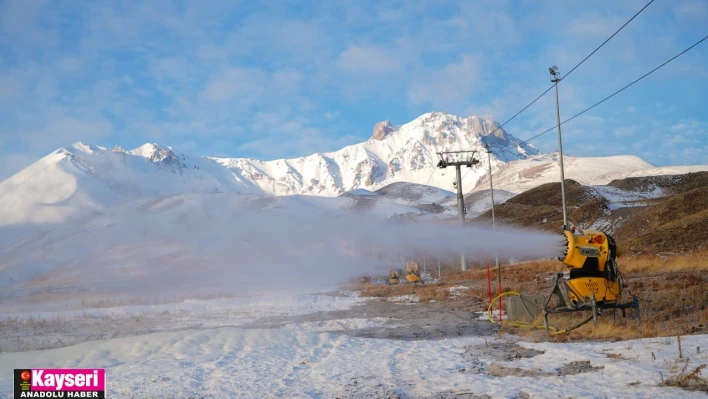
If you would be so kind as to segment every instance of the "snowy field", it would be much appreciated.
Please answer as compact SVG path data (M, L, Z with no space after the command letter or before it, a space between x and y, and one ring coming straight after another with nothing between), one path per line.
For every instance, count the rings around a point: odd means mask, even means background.
M660 338L611 343L518 343L513 336L471 336L434 340L402 340L353 337L342 333L348 329L374 328L390 320L379 317L346 317L347 308L369 304L356 295L308 294L285 294L207 301L187 301L181 304L93 309L61 313L65 323L91 316L121 325L127 320L147 319L160 333L137 329L132 336L99 339L55 349L5 352L0 355L0 397L12 397L11 368L107 368L109 398L253 397L326 398L396 397L587 398L643 398L647 397L702 398L706 394L659 386L662 381L685 369L691 370L708 362L708 335L683 336L683 359L679 359L676 338ZM340 319L265 324L274 317L307 313L346 315ZM426 304L407 303L394 304L412 311ZM57 318L57 312L23 316L39 318ZM149 315L174 315L157 320ZM176 315L180 316L183 324L175 324Z

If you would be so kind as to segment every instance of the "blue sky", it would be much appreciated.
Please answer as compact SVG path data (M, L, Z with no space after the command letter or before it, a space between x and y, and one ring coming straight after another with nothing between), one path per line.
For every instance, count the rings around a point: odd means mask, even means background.
M376 121L389 119L395 124L403 124L426 112L444 110L457 115L492 115L502 123L550 85L547 68L557 64L563 75L649 1L330 1L170 1L0 0L0 178L5 178L59 147L75 142L132 148L151 141L191 154L272 159L333 150L368 139ZM708 164L708 42L698 47L620 95L564 126L564 150L575 157L633 153L656 165ZM652 69L707 34L708 2L701 0L658 0L560 85L561 113L565 119ZM528 138L555 124L554 98L549 94L504 128L517 137ZM531 142L545 152L556 150L555 132Z

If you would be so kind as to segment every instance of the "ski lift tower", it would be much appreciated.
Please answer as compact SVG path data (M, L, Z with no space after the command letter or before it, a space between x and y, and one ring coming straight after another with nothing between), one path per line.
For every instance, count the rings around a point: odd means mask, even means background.
M440 160L437 165L438 168L444 169L450 166L454 166L456 171L456 180L455 184L457 191L457 199L459 223L462 228L465 223L465 216L466 212L462 188L461 167L463 165L469 168L479 163L478 159L474 158L475 151L449 151L447 152L439 152L438 155ZM461 270L465 272L468 268L464 252L461 252Z

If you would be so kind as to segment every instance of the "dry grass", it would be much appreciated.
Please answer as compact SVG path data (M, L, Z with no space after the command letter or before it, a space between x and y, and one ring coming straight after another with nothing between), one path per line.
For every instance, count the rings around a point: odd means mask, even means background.
M622 318L619 310L614 320L610 311L599 318L597 328L592 321L570 332L551 336L554 341L559 342L584 341L614 341L670 335L661 333L654 324L645 323L639 325L633 315L629 309L626 320ZM543 317L539 315L536 319L528 323L539 328L504 328L503 331L516 334L533 341L545 341L549 338L544 329L539 327L543 325ZM563 330L576 325L590 316L588 311L581 314L575 314L549 315L549 324L559 330Z
M637 295L640 301L641 325L637 322L632 309L626 310L627 318L623 318L621 311L605 310L600 318L598 328L592 322L566 334L554 336L558 341L575 340L619 340L650 337L708 333L708 291L706 284L705 272L708 268L707 252L696 253L671 257L664 257L643 255L639 256L620 258L620 266L625 282L624 298L629 299L631 294ZM561 329L568 327L589 316L589 311L578 315L549 315L549 323ZM527 281L512 280L508 283L511 288L526 292L533 292ZM518 333L533 339L546 339L544 332L537 330L519 330ZM547 282L546 291L551 286ZM539 318L538 323L543 323Z
M625 283L623 298L629 300L633 294L639 297L643 324L638 324L632 309L627 309L625 319L620 311L604 310L597 327L591 322L566 334L556 335L554 339L560 341L595 340L618 340L638 338L708 333L708 277L705 273L708 269L708 251L697 251L692 253L670 256L642 255L621 257L618 261ZM393 286L367 283L359 286L362 296L377 297L387 297L405 295L417 295L421 301L452 301L462 299L472 299L479 304L479 311L486 310L489 299L486 267L477 267L464 272L451 266L443 269L440 282L434 285L415 286L408 284ZM561 262L554 260L543 260L501 266L502 292L515 291L530 294L549 295L553 274L567 270ZM549 315L550 324L562 329L572 326L589 316L589 311L574 315ZM543 329L520 329L503 327L506 332L513 332L534 340L548 339ZM493 296L497 293L496 270L492 260L490 264ZM450 295L450 287L464 285L470 289L457 291L455 295ZM534 323L542 326L540 316Z
M688 363L686 365L682 371L676 375L662 382L661 385L681 388L687 390L699 391L708 393L708 380L700 376L706 367L706 364L701 365L690 371L687 369Z
M415 294L419 297L421 302L438 301L447 300L450 296L450 291L448 286L435 284L437 285L432 285L419 287L415 290Z
M704 271L708 270L708 251L695 251L688 254L682 254L670 256L646 255L638 255L625 258L621 257L617 260L621 265L622 272L626 274L641 273L658 273L684 271Z

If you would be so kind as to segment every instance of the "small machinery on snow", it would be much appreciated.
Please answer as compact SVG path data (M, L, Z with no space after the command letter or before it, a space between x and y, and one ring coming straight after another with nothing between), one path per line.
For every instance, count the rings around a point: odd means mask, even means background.
M392 270L390 271L389 282L391 285L395 285L399 284L400 280L400 272L397 270Z
M407 283L415 283L413 284L423 283L420 273L419 266L417 262L410 261L406 263L405 274L405 279ZM389 284L396 285L400 283L402 271L394 269L390 271L389 278Z
M406 265L406 280L410 283L421 283L422 281L420 274L419 266L417 262L408 261Z

